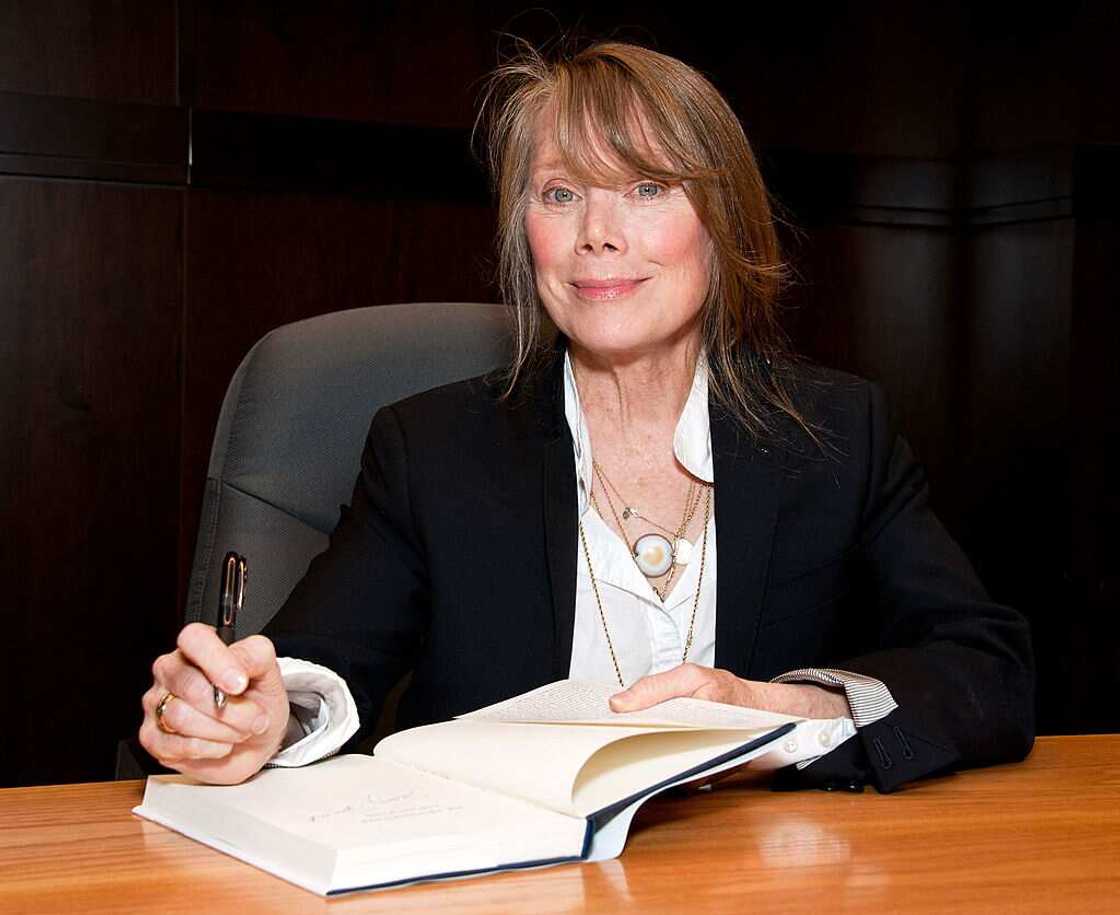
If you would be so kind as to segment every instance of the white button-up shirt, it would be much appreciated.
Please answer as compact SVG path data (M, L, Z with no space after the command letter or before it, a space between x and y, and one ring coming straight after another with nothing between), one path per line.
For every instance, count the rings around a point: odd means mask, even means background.
M624 683L627 687L645 675L672 669L682 663L699 575L702 538L697 537L691 561L679 569L672 589L664 603L637 565L627 545L590 503L594 477L590 439L569 359L566 354L564 370L565 413L572 439L576 466L579 518L585 533L592 566ZM583 546L578 543L575 622L569 677L618 685ZM674 453L683 467L701 481L713 483L708 416L706 372L697 371L674 434ZM714 504L707 525L704 570L688 661L705 666L715 666L716 557Z
M565 355L564 378L565 415L573 442L580 519L620 670L627 686L646 675L670 669L682 662L699 577L701 538L697 538L691 561L683 567L666 601L661 600L619 536L593 508L590 499L594 474L590 440L569 358ZM336 751L358 728L356 706L343 680L323 667L284 657L280 666L294 711L282 749L270 764L297 767ZM854 717L806 721L769 753L750 764L764 770L796 763L801 769L856 734L856 727L871 723L897 707L886 686L870 677L843 671L808 668L781 675L775 682L804 681L845 690ZM618 684L581 541L577 543L577 577L575 621L569 677ZM700 359L674 434L674 454L683 467L699 480L714 483L705 359ZM693 640L687 661L704 666L714 666L717 568L715 505L708 519L704 571L693 629Z

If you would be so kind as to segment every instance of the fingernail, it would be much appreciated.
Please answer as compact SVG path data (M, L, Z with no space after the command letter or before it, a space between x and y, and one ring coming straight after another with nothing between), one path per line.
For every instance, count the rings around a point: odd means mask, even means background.
M221 679L223 688L229 692L238 693L244 690L247 684L247 679L245 674L237 670L226 670Z
M264 732L269 727L269 719L267 715L262 714L253 721L252 728L253 732L258 735Z

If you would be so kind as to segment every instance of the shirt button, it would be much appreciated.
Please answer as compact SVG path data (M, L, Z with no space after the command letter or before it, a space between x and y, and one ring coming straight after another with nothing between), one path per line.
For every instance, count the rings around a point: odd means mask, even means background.
M823 731L819 733L818 738L819 743L824 747L829 747L832 742L830 734Z
M796 740L791 739L784 742L783 748L787 753L792 754L797 752L798 748L798 744Z

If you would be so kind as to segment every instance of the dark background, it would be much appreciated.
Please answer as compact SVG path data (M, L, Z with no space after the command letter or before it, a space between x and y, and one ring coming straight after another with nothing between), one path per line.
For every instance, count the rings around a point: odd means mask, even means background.
M492 216L483 175L468 153L478 79L495 64L502 30L540 41L572 27L584 35L636 40L682 58L708 74L741 116L769 183L793 223L783 234L800 280L788 295L788 327L800 348L822 361L881 381L932 480L934 504L997 599L1021 608L1033 621L1040 674L1040 733L1120 730L1119 486L1116 477L1118 367L1117 262L1120 257L1120 14L1113 2L1054 3L1041 13L1022 3L674 4L670 11L630 2L523 12L520 3L257 2L232 0L2 0L0 19L0 655L7 686L0 785L111 778L116 739L135 732L152 659L174 644L213 428L226 383L250 344L274 326L326 311L412 300L490 301Z

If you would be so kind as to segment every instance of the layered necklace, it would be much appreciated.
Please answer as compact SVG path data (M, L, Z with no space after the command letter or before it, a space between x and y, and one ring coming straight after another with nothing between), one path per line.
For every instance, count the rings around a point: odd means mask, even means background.
M702 497L694 479L690 480L682 518L676 531L672 531L645 515L635 507L628 504L616 487L611 483L598 463L593 461L593 468L601 484L611 512L624 539L628 536L622 521L638 518L672 536L671 540L659 533L647 532L638 537L631 545L631 555L640 571L649 579L657 578L668 572L669 576L660 589L652 585L663 602L668 592L678 566L687 564L692 556L692 544L683 538ZM620 517L610 493L612 489L624 506ZM602 514L592 489L592 500L597 510Z
M631 546L631 556L639 569L647 579L657 578L668 572L668 576L660 590L650 581L651 586L663 602L669 591L678 566L689 564L695 548L684 536L702 498L705 505L700 554L700 565L687 636L682 656L682 664L686 661L693 641L695 620L700 597L705 566L707 535L711 512L713 486L706 484L698 487L695 480L691 480L681 521L676 530L672 531L649 518L627 502L618 490L608 479L599 464L593 461L593 467L618 528L627 544L628 536L622 520L637 518L671 536L671 541L661 533L648 531L637 538ZM611 638L594 571L583 525L581 519L579 530L591 582L611 658L620 686L625 687ZM623 505L621 517L611 497L612 489ZM591 486L591 500L600 516L605 518Z

